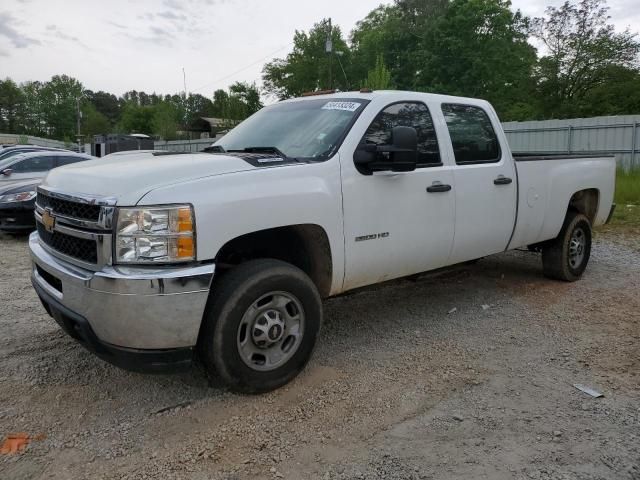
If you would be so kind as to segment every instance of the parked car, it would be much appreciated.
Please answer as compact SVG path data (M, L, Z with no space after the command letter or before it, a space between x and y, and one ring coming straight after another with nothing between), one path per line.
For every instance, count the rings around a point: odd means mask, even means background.
M12 146L4 148L0 150L0 162L13 156L25 153L40 151L67 151L65 150L51 147L47 147L28 145L19 145L17 146Z
M36 206L37 229L28 241L33 261L32 282L45 307L65 331L103 359L129 369L158 371L187 366L197 351L207 371L215 371L234 391L264 392L286 384L302 370L310 358L322 321L322 299L370 284L454 265L511 249L529 247L542 252L542 271L550 278L573 282L582 276L590 257L592 227L606 222L612 212L616 165L614 157L573 155L513 157L495 110L485 100L398 91L394 92L350 92L288 100L268 106L240 124L215 144L221 152L174 155L153 154L130 161L126 156L53 169L39 188Z
M13 181L1 181L3 175L0 175L0 230L11 233L26 232L36 229L34 214L36 188L48 171L20 172L28 166L23 166L24 160L7 167L13 169L16 164L18 172L12 171L9 176ZM66 151L61 152L41 151L24 154L30 165L41 168L41 158L45 157L53 164L54 168L60 166L81 161L85 161L94 158L86 155L81 155ZM21 173L28 177L39 174L34 178L15 179ZM12 160L21 160L23 156L14 156Z
M35 220L34 216L36 188L41 181L41 179L17 182L13 182L6 184L0 184L0 231L10 233L14 233L29 232L35 229Z
M94 158L85 154L78 154L70 151L54 150L41 150L17 154L0 160L0 185L6 182L12 182L33 179L43 179L51 169L58 167Z

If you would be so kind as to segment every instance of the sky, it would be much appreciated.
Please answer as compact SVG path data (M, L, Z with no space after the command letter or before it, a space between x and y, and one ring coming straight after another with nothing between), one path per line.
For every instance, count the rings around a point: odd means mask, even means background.
M381 0L325 0L321 2L294 0L0 0L0 78L9 77L18 82L34 80L46 81L56 74L67 74L80 80L85 87L94 91L103 90L120 95L129 90L162 93L176 93L184 90L183 67L185 72L187 91L211 97L213 90L226 87L236 81L260 82L262 66L272 58L283 57L290 51L295 30L307 30L322 18L329 17L348 35L358 21L380 4ZM628 27L635 32L640 31L640 11L637 7L638 0L609 0L610 14L617 29L622 30ZM562 0L512 0L513 5L529 16L542 16L546 5L560 5Z

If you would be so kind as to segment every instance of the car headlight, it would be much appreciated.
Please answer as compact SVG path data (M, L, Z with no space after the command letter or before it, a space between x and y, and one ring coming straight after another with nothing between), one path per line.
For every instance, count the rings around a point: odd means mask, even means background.
M150 263L170 263L192 261L196 259L194 214L192 207L188 205L179 205L175 206L130 208L122 208L118 209L115 244L115 262L143 264Z
M34 199L36 195L36 191L26 191L12 194L0 195L0 203L24 202Z

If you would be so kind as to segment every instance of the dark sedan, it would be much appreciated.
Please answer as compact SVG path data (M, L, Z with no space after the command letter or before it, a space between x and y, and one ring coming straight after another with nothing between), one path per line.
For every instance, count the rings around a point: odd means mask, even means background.
M41 182L41 179L13 183L0 186L0 231L11 233L27 233L35 229L34 213L36 192L37 185Z

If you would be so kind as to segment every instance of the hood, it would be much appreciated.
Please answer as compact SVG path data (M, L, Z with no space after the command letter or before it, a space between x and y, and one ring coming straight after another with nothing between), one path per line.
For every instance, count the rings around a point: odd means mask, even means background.
M159 154L141 153L93 160L72 164L52 170L41 185L69 194L86 194L118 198L118 205L135 205L141 197L152 189L206 177L255 169L250 164L240 158L226 155L200 153L188 154Z
M0 183L0 195L16 193L19 193L24 191L35 190L36 186L41 183L42 179L32 179L28 180L24 180L8 181Z

